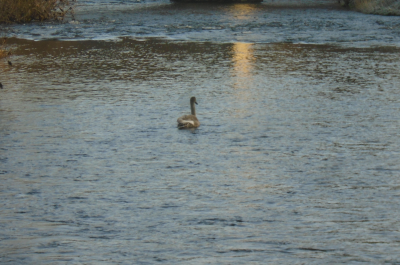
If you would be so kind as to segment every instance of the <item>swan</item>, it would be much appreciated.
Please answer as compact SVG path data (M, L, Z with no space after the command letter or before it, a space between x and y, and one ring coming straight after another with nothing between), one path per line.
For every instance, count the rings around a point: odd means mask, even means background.
M195 104L198 104L195 97L191 97L190 100L191 111L191 115L186 115L182 116L177 119L179 129L190 128L196 128L200 126L200 122L198 120L196 116L195 108Z

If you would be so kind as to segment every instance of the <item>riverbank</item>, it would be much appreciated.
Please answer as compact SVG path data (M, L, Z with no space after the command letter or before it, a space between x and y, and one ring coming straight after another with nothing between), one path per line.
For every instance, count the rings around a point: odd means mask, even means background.
M351 0L349 4L352 7L359 12L361 12L367 14L372 14L390 16L399 16L400 14L400 1L396 0Z
M21 0L17 1L13 0L4 0L0 2L0 23L24 23L33 21L56 20L62 20L68 14L72 13L73 9L72 7L75 0L65 0L61 1L55 0Z
M0 59L7 57L7 56L11 54L10 53L5 47L6 43L6 38L1 38L0 41Z

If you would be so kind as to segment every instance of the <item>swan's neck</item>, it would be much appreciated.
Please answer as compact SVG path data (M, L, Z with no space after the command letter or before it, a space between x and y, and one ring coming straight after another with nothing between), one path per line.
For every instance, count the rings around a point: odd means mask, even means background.
M196 115L195 107L195 103L193 102L191 102L191 113L192 115Z

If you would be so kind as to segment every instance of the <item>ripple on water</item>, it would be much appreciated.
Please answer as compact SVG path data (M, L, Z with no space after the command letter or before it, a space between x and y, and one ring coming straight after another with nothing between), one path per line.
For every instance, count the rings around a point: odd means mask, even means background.
M138 40L153 37L182 41L208 41L222 43L244 42L249 43L292 43L331 44L358 47L367 47L385 45L398 46L400 36L398 31L400 24L396 17L367 15L342 8L333 0L304 0L274 1L266 0L260 4L205 5L199 4L183 4L171 3L167 0L155 1L90 1L81 1L76 5L74 17L66 19L68 23L57 23L51 22L45 23L10 25L5 28L6 37L15 37L36 40L57 39L81 41L86 40L115 40L122 36L130 37Z
M122 38L118 41L46 41L38 42L10 39L16 46L13 69L0 65L0 71L7 74L0 100L0 137L1 261L11 263L111 263L238 263L341 262L398 263L398 201L400 184L398 179L399 131L399 49L391 47L351 48L327 45L184 42L150 39L139 41ZM189 98L194 95L198 98L198 116L203 125L197 130L176 130L176 118L189 111Z

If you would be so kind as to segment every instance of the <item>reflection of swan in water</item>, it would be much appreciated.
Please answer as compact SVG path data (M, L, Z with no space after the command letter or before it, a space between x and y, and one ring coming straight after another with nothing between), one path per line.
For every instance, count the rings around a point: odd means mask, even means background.
M0 83L0 89L3 89L3 86L1 82Z
M195 108L195 104L197 104L196 99L195 97L191 97L190 101L191 111L191 115L186 115L179 117L177 121L178 123L178 127L179 129L190 128L196 128L200 126L200 122L198 120L196 116Z

